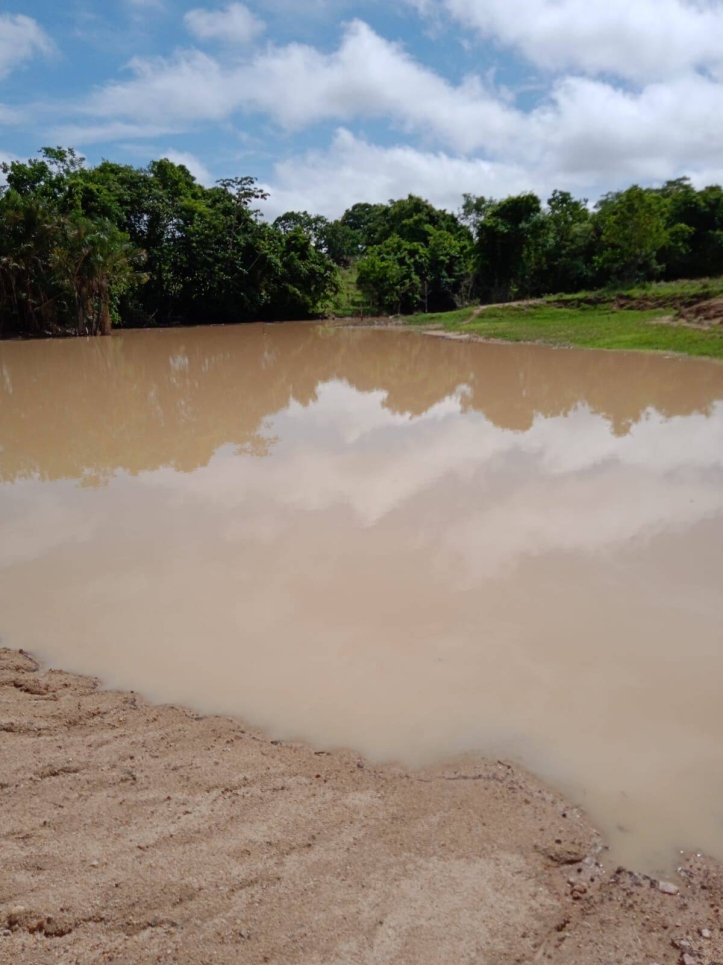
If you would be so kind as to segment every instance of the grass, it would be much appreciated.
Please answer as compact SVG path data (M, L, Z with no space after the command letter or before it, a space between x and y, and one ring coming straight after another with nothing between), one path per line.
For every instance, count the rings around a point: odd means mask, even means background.
M472 317L477 309L473 306L468 307L444 313L434 313L406 316L402 317L405 324L414 325L433 326L442 325L446 327L453 325L459 325L467 323Z
M543 304L526 308L488 309L463 328L487 338L515 341L537 341L555 345L588 347L592 348L655 351L719 358L723 358L723 333L719 327L708 330L696 329L681 325L660 323L661 310L614 310L608 307L591 307L562 308ZM449 327L454 329L460 327L453 323Z
M403 320L410 325L442 327L450 332L461 331L489 339L517 342L537 342L558 346L576 346L601 349L656 351L723 359L723 325L714 325L707 329L661 322L661 317L674 317L678 307L723 296L723 279L705 279L701 281L666 283L621 291L594 292L551 297L539 303L522 306L489 307L476 314L474 308L433 315L417 315Z
M616 298L646 300L662 307L697 302L723 296L723 278L703 278L651 283L627 288L606 289L595 291L586 291L570 294L551 296L550 300L561 306L565 303L577 304L583 302L596 303L613 302Z
M357 270L355 265L341 269L341 290L323 306L323 312L330 316L341 318L372 314L371 306L357 285Z

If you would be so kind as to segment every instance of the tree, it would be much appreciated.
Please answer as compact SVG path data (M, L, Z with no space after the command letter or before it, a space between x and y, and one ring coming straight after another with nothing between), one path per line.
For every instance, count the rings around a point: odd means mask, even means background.
M537 252L533 290L535 294L578 291L592 284L595 278L594 255L595 238L593 220L586 201L576 199L568 192L555 190L548 201L547 210L543 214L543 232Z
M423 280L429 273L429 257L427 249L417 242L408 242L397 236L392 236L382 244L373 247L358 264L358 285L378 311L401 313L411 313L420 307L423 294Z
M327 221L321 239L321 249L336 265L344 267L349 265L358 254L359 250L358 239L355 232L339 220L334 221Z
M531 192L496 202L468 197L467 210L475 223L478 285L483 296L492 301L508 301L511 297L530 295L539 260L539 248L544 236L544 223L540 199Z
M426 271L422 278L424 294L424 311L442 311L452 309L469 300L473 283L473 247L470 238L465 234L427 226L426 235L426 245L428 253Z
M0 322L10 322L15 329L33 334L109 334L119 298L125 290L143 280L138 270L143 256L111 222L86 218L76 211L67 216L31 195L20 195L11 189L3 197L0 206Z
M13 189L5 192L0 203L0 332L7 328L31 334L59 334L62 330L63 307L60 290L51 268L51 255L56 245L61 228L60 220L56 211L44 201L29 194L20 194Z
M353 233L357 243L357 253L362 253L368 248L383 241L385 237L383 224L385 204L356 203L344 213L340 220L341 224Z
M72 205L70 188L74 177L82 170L85 159L71 149L43 147L40 151L40 159L30 159L24 162L18 160L0 165L5 176L8 188L21 196L32 196L37 200L55 204L66 209Z
M297 228L275 239L276 251L276 271L269 294L267 313L276 318L305 318L317 311L319 306L339 289L338 270L328 257L312 244L311 240L302 230Z
M337 269L325 250L331 244L320 233L331 235L327 219L315 219L321 228L316 247L306 232L291 225L275 228L263 222L253 204L267 196L251 176L224 179L211 189L198 184L186 167L162 158L141 169L105 161L91 169L72 150L45 148L39 158L4 166L8 186L0 193L0 325L31 334L109 333L113 323L154 324L194 323L203 320L237 322L257 318L312 316L338 285Z
M77 213L65 221L50 260L59 284L73 301L76 313L78 333L110 335L113 322L113 310L124 291L141 280L138 270L143 260L143 255L131 245L127 236L108 221L91 220Z
M459 216L460 222L466 226L471 232L476 237L479 226L496 203L494 200L488 199L483 196L477 196L466 192L463 196L463 204Z
M656 189L635 187L603 197L594 210L565 190L553 192L544 209L537 195L525 193L500 200L466 194L458 215L437 207L415 194L383 204L355 203L336 221L304 211L289 211L269 225L255 206L268 195L252 176L225 178L211 188L200 185L186 167L162 157L141 168L104 161L93 167L72 149L46 146L36 158L0 165L7 182L0 190L0 330L29 334L109 333L113 324L164 325L315 316L340 287L340 265L346 285L359 287L379 312L441 311L469 303L474 296L491 302L607 284L723 274L723 188L713 185L697 191L686 177L673 180Z
M284 235L296 230L300 230L309 237L315 247L322 248L329 223L327 219L320 215L314 216L305 211L298 212L290 211L274 219L273 227L278 228Z
M664 273L666 278L699 277L720 275L723 271L723 188L714 184L697 192L687 177L667 182L660 190L662 197L666 199L668 207L668 226L685 225L689 230L687 245L662 253L665 262Z
M286 212L274 221L273 226L285 234L298 229L305 233L317 250L327 255L336 265L344 266L349 264L359 250L358 238L355 232L341 221L330 221L322 215L314 216L305 211L300 212Z
M363 239L358 246L364 253L358 264L358 286L381 311L407 312L450 309L470 296L472 279L472 234L456 215L435 207L418 196L411 196L383 205L358 204L347 210L340 220L340 225Z
M646 190L636 185L623 192L607 195L598 204L597 222L599 234L599 251L595 263L613 280L626 285L658 277L664 269L658 256L666 250L672 252L685 250L691 232L688 226L680 224L669 227L667 222L668 206L665 199L660 193Z

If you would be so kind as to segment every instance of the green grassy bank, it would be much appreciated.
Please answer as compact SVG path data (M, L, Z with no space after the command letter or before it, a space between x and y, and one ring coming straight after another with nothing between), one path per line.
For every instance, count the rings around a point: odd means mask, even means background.
M465 332L485 338L519 342L538 342L559 346L576 346L605 349L657 351L723 359L723 303L718 306L713 300L723 298L723 279L670 283L613 292L606 291L551 297L525 305L469 308L439 315L418 315L403 319L407 324L440 327L451 332Z
M340 270L340 290L332 296L323 308L324 313L331 317L343 318L348 317L362 317L372 315L374 311L368 300L357 286L357 270L355 265Z

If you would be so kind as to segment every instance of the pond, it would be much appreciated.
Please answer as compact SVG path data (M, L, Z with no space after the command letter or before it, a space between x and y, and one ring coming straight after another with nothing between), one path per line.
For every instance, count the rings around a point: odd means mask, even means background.
M411 333L291 324L128 332L107 339L0 343L0 631L5 645L29 649L56 666L97 675L109 686L135 689L155 700L239 716L281 738L302 737L319 748L352 747L375 761L397 760L412 767L470 750L519 761L583 806L606 834L615 860L643 869L668 865L676 848L704 850L723 860L723 365L649 355L458 342Z

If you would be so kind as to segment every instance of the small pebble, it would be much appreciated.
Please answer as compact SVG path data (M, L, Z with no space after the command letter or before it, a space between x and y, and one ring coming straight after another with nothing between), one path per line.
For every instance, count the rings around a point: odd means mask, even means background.
M681 965L698 965L697 959L696 959L688 953L684 953L681 959Z
M665 894L672 895L676 895L680 892L677 886L669 882L663 881L658 881L658 890Z
M710 930L706 928L701 928L700 933L701 937L705 939L710 939L711 937L711 932Z
M95 860L91 862L91 867L99 867L99 861Z

